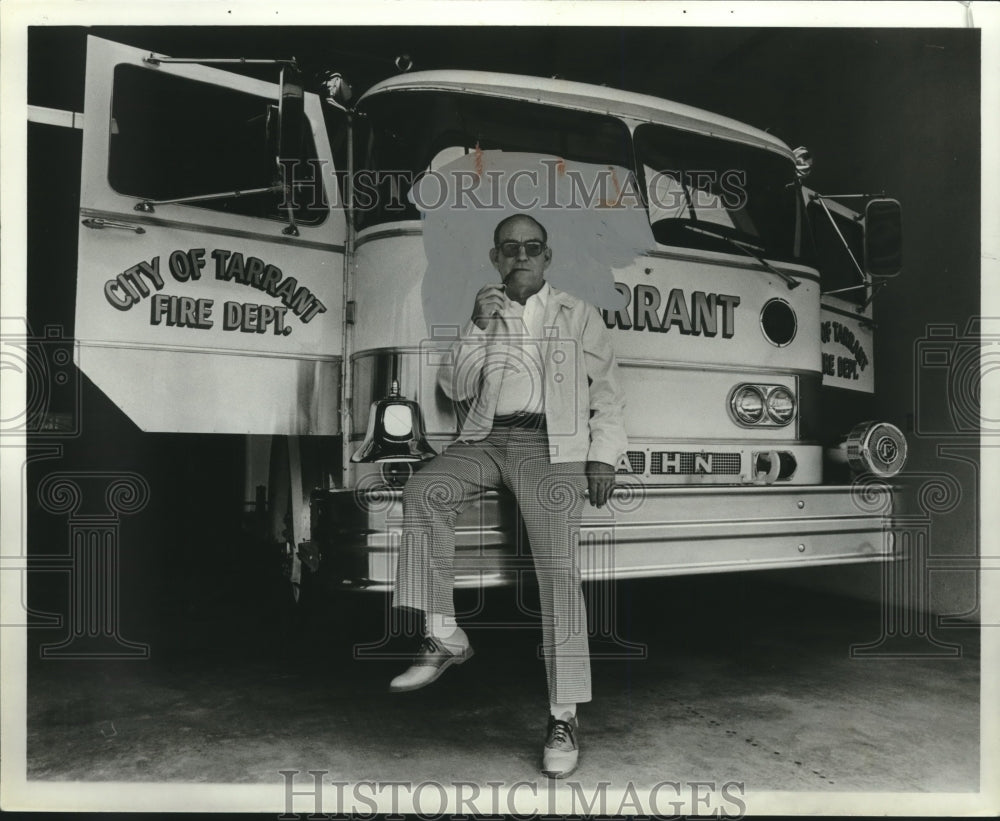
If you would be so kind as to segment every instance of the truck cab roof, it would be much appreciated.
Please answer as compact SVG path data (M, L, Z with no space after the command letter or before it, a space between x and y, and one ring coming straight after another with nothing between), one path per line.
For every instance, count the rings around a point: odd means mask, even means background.
M756 145L791 157L792 153L788 145L773 135L733 119L687 105L643 94L629 92L610 87L571 81L514 74L461 70L436 70L402 74L379 82L362 95L360 102L374 95L395 91L446 91L471 93L523 100L607 114L627 119L661 124Z

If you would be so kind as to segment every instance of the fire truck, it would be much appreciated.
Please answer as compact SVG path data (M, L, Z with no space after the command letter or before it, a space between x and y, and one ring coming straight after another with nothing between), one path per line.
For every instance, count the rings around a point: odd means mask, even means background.
M563 80L469 71L402 72L353 99L345 77L330 72L308 90L293 61L273 61L274 83L246 75L241 59L178 59L89 37L84 112L32 108L31 120L83 129L74 351L78 368L143 431L234 434L245 438L244 486L247 505L279 547L294 592L315 584L338 590L391 591L400 532L402 490L409 476L456 438L461 413L437 386L436 370L489 274L487 254L500 211L482 208L463 223L419 206L420 183L457 166L503 182L533 163L587 194L603 181L611 186L576 210L536 211L549 228L554 285L561 260L563 281L585 270L613 341L626 398L627 452L617 466L618 486L607 508L588 508L580 525L582 578L616 579L892 560L893 478L906 462L906 438L889 420L872 419L874 314L881 285L900 272L900 204L882 196L864 196L852 207L806 188L810 154L736 120L653 97ZM456 587L513 584L532 564L513 500L501 492L487 494L461 514L457 527ZM442 278L442 258L468 277Z

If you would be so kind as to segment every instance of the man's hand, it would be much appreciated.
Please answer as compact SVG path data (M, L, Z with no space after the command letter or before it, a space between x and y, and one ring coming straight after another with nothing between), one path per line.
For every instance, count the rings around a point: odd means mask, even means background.
M496 314L501 313L505 307L505 298L503 288L498 285L486 285L478 291L472 316L473 322L481 329L485 331Z
M586 470L590 503L597 508L603 507L608 502L615 485L615 468L608 464L596 461L587 461Z

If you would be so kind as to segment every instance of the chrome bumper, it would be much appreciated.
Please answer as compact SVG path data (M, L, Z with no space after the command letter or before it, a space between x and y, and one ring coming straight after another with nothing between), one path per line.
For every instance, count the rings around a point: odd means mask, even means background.
M579 526L581 575L585 581L885 561L894 558L892 515L897 489L886 485L710 487L650 487L632 483L617 490L611 503L601 511L588 506ZM319 566L336 586L381 591L393 589L402 518L402 492L398 489L387 488L363 493L348 491L319 491L313 494L312 549L318 552ZM491 492L462 512L456 526L455 587L483 587L514 584L520 575L534 572L530 551L510 495Z

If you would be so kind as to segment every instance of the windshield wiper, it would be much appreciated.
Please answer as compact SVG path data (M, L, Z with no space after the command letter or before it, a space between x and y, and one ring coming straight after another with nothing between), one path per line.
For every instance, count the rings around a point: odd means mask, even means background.
M198 195L192 195L169 199L142 199L134 206L134 210L146 213L155 213L155 206L179 204L194 204L204 202L210 202L222 199L234 199L269 193L282 194L285 188L279 183L271 186ZM298 236L299 232L294 217L294 213L288 212L288 224L282 230L283 234ZM294 182L291 187L298 188L304 187L307 183L303 182Z
M701 222L696 226L689 223L683 223L686 229L724 240L728 244L759 262L765 269L779 277L785 282L789 290L799 287L800 282L791 276L777 269L765 260L762 254L764 248L732 238L720 228L715 230L704 227L707 223Z

